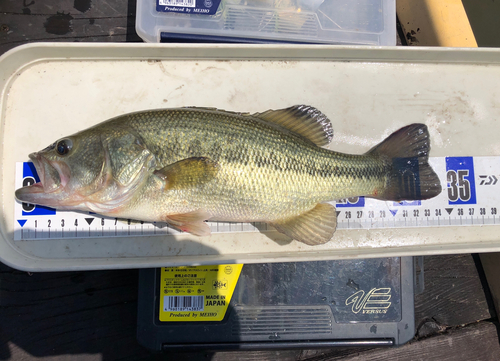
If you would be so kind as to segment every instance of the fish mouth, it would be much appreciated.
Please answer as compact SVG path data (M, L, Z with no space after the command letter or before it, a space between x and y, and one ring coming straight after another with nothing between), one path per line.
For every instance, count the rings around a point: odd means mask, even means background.
M28 156L34 165L40 180L40 182L16 190L15 195L19 201L27 203L49 206L53 206L60 203L61 194L69 180L69 168L63 163L54 161L50 161L41 154L39 153L33 153Z

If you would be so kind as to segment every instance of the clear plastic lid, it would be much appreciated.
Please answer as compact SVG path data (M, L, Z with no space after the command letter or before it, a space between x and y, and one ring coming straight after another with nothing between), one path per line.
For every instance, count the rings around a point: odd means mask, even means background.
M137 0L136 31L147 42L160 42L172 38L248 42L284 42L382 45L388 46L396 45L396 19L395 0Z

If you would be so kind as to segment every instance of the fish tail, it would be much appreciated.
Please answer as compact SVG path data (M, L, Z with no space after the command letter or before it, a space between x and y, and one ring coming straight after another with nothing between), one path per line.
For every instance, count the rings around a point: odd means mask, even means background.
M430 142L429 133L426 125L422 124L413 124L400 129L393 133L381 143L370 150L367 154L385 158L388 169L386 179L385 187L376 191L371 197L383 200L389 200L398 202L404 200L422 200L431 198L437 196L442 190L439 178L428 163L428 156L430 149Z

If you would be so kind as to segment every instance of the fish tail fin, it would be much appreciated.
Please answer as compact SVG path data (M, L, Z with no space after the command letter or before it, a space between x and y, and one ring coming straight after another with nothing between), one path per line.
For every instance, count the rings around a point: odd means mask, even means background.
M406 200L422 200L431 198L437 196L442 190L439 178L428 163L428 156L430 149L430 142L429 133L426 125L422 124L411 124L393 133L381 143L370 150L367 154L379 156L385 156L388 160L388 165L389 169L385 187L371 197L383 200L399 201Z

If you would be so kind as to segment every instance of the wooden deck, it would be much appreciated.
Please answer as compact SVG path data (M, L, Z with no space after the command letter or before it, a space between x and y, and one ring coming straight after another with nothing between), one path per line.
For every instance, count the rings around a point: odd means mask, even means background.
M0 360L31 360L39 358L46 360L154 360L158 359L191 360L308 360L312 361L335 360L385 360L389 359L420 360L500 360L500 346L497 328L498 320L478 256L468 255L426 257L424 261L425 279L425 291L415 297L416 338L403 347L387 349L344 349L256 352L239 352L207 354L155 355L142 348L136 341L137 290L138 270L47 273L31 274L14 270L0 264ZM16 46L33 41L89 41L110 42L141 41L134 31L135 13L135 1L49 0L45 1L29 0L20 1L4 0L0 2L0 54Z

